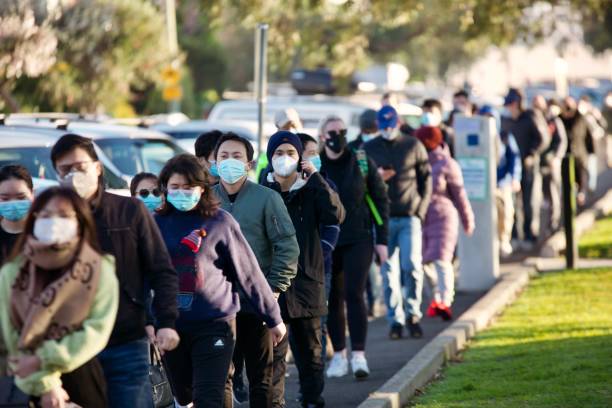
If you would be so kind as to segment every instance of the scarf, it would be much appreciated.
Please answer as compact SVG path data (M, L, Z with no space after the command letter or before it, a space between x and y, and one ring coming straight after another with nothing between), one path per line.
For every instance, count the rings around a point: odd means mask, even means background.
M97 291L101 266L101 256L85 242L79 245L79 239L63 244L43 244L29 236L24 247L25 262L18 274L12 287L10 316L13 324L20 333L18 346L20 350L33 350L46 340L58 340L81 327L83 322L88 316ZM48 283L48 274L54 270L60 270L59 275L52 281Z

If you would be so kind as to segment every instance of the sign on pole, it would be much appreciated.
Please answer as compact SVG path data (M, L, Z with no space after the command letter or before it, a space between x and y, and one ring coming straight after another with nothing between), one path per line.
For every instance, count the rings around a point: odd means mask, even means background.
M254 80L255 96L258 107L258 157L261 156L263 149L263 126L267 93L267 39L269 26L266 24L259 24L256 30L255 43L255 59L254 63L255 67L255 76Z

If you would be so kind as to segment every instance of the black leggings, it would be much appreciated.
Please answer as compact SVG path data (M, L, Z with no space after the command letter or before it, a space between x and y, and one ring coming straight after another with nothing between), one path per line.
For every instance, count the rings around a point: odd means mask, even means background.
M365 241L353 244L337 247L333 252L332 279L331 290L329 301L328 331L335 351L340 351L346 349L346 319L344 305L345 301L348 317L348 325L351 341L351 351L361 351L365 350L367 331L367 309L364 298L364 293L369 271L373 256L373 242Z

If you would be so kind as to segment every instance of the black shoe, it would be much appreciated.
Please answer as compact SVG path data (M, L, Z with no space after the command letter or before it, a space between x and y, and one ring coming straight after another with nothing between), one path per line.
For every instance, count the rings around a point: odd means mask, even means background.
M233 394L236 401L241 404L247 402L249 399L249 393L248 389L244 384L244 383L233 384Z
M410 316L410 317L406 319L406 324L408 328L411 337L414 338L419 338L423 337L423 333L422 329L420 325L420 319L417 318L413 316Z
M321 408L325 407L325 402L323 398L323 397L320 396L315 402L310 402L302 401L302 407L305 408Z
M403 327L402 325L398 323L393 323L390 329L389 336L390 340L398 340L402 338L403 336Z

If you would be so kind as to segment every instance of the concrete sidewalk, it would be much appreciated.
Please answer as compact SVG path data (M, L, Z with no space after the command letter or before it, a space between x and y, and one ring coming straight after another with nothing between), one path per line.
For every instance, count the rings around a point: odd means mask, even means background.
M356 381L350 374L344 378L326 379L324 395L326 406L336 408L354 408L364 401L369 395L381 386L399 370L429 342L438 334L448 327L453 322L445 322L438 318L432 318L424 317L422 322L425 335L422 339L415 340L405 336L402 340L391 341L388 337L388 326L384 318L375 319L369 323L366 355L368 359L371 375L366 381ZM296 400L298 393L298 375L295 366L291 365L289 369L290 375L287 379L286 386L286 395L287 407L294 408L301 406ZM460 316L481 297L483 293L462 293L457 293L453 310L456 316Z

